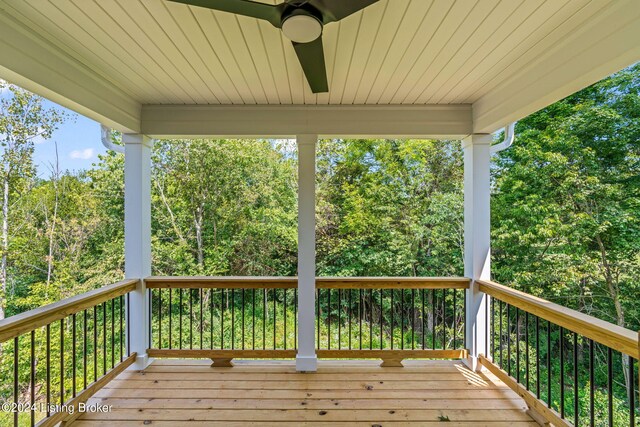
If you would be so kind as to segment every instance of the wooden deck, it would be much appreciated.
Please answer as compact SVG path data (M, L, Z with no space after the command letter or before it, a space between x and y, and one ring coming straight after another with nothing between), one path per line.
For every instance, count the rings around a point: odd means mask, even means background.
M81 427L148 425L157 426L290 426L312 425L351 426L417 426L449 420L449 426L538 426L525 412L526 406L518 396L492 375L471 373L458 361L409 361L404 368L380 368L377 361L322 361L316 374L295 373L293 361L253 361L237 362L233 368L211 368L206 360L157 360L143 372L125 371L88 402L113 405L109 413L84 413L72 426Z

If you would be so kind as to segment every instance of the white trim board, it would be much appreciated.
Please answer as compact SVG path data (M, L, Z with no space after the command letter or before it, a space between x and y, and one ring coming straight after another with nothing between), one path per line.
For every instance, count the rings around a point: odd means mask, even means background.
M143 133L158 138L179 138L213 136L222 137L293 137L300 134L317 134L323 137L413 137L449 139L461 139L472 132L472 115L470 104L455 105L295 105L143 105L141 128Z

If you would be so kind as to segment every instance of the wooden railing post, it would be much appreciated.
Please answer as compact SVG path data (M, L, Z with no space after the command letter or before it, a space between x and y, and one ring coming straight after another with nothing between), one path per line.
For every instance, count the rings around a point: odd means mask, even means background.
M466 294L466 305L465 342L470 354L466 362L471 369L475 370L481 367L477 358L481 355L489 356L486 344L487 322L486 310L489 297L480 291L476 280L490 279L490 145L492 140L491 135L475 134L463 140L462 146L464 153L464 261L465 275L473 280Z
M125 277L140 279L151 275L151 155L152 141L146 136L139 134L123 134L123 140L125 147ZM131 293L127 313L128 353L137 353L137 358L131 369L143 369L150 363L146 352L149 347L148 302L148 295L144 280L140 280L135 291Z

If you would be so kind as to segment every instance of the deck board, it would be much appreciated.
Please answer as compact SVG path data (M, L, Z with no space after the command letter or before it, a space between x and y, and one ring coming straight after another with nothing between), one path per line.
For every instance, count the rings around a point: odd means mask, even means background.
M490 374L473 373L456 361L408 361L406 368L380 368L375 361L321 361L317 373L296 373L294 363L290 361L244 361L231 368L211 368L208 361L190 360L157 360L142 372L128 371L123 373L96 394L89 403L112 405L112 411L105 413L85 413L72 425L76 427L129 426L145 425L162 426L188 425L193 426L315 426L415 426L439 422L441 416L450 419L448 426L537 426L527 414L525 403L499 380Z

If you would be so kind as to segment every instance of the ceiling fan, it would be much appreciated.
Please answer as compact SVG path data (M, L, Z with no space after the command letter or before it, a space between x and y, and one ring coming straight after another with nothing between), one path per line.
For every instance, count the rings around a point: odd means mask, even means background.
M275 27L280 29L287 38L291 40L296 53L310 87L313 93L329 92L326 72L322 39L323 26L329 23L338 21L380 0L286 0L278 5L273 5L250 0L169 0L175 2L252 17L268 21Z

